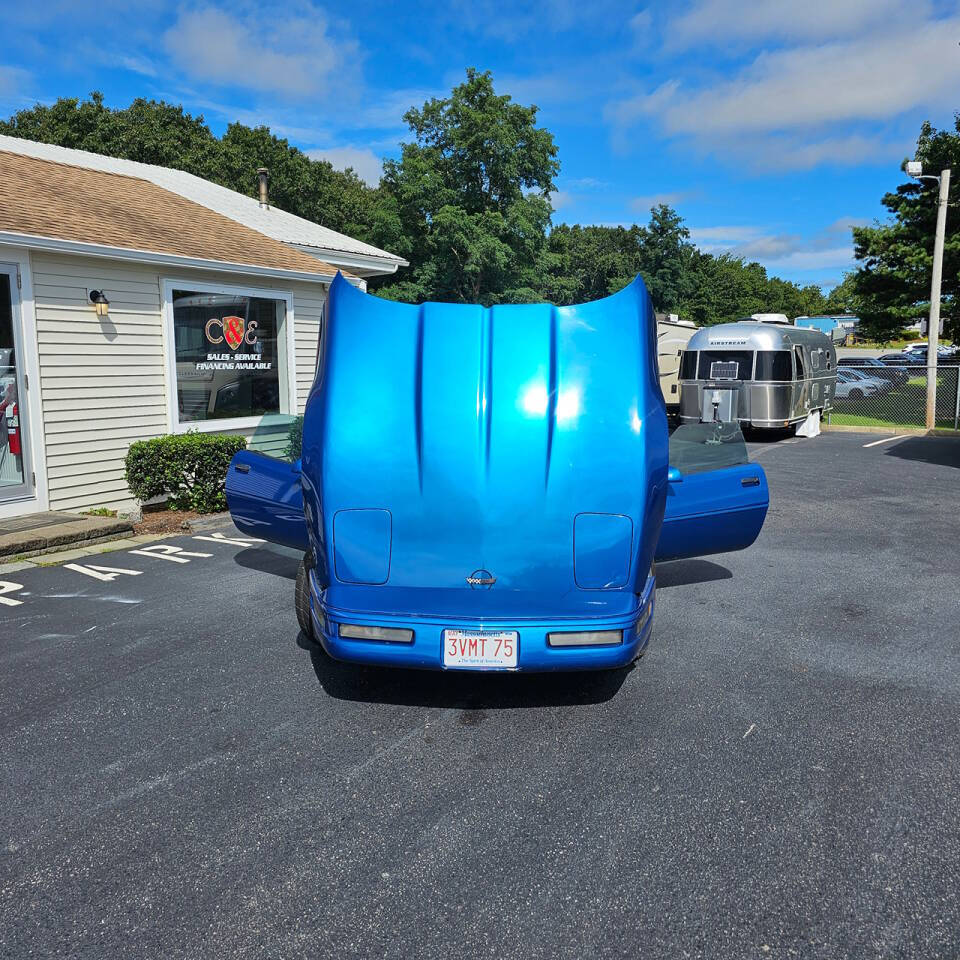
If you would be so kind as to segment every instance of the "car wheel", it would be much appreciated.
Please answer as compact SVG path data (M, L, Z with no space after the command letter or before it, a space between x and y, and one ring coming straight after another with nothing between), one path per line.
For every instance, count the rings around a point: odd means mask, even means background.
M849 391L848 397L851 399L861 399L864 397L864 393L860 389L854 388Z
M297 574L295 588L295 606L298 624L308 640L315 642L310 606L309 588L309 568L307 564L308 555L306 553L300 563Z

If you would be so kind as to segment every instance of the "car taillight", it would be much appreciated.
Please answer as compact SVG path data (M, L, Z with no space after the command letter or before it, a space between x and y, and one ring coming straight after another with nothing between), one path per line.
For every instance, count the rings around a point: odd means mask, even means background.
M369 640L373 641L403 643L412 643L414 634L413 630L339 623L339 636L346 639Z
M623 635L623 630L612 630L608 631L581 631L548 633L548 644L553 647L572 646L613 645L622 643Z

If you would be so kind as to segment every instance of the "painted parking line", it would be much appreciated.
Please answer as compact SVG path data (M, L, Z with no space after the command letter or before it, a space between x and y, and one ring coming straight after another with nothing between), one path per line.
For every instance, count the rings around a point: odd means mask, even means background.
M887 437L874 441L863 444L864 448L872 447L894 441L895 440L908 438L911 435L894 435L896 436Z
M156 544L140 549L128 551L130 554L167 560L178 563L186 563L191 562L186 558L209 558L214 555L208 553L187 551L178 546L170 544Z
M5 581L0 581L0 604L11 606L17 606L22 605L24 601L12 598L4 595L24 590L23 584Z
M137 576L141 575L143 571L112 567L93 565L74 564L64 564L64 569L68 569L91 577L95 579L107 582L111 582L117 579L120 575Z
M145 571L126 567L110 566L88 562L73 562L60 565L51 565L50 574L56 576L58 571L70 571L74 574L79 574L94 580L108 583L127 577L138 577ZM214 554L197 550L187 550L180 546L168 543L153 543L147 546L125 551L128 555L159 559L179 564L187 564L196 559L211 559ZM193 536L192 540L244 548L267 542L261 539L242 535L228 535L217 531ZM23 583L0 580L0 608L22 606L25 601L13 595L25 590ZM108 550L89 554L89 560L98 559L108 560ZM119 559L123 554L114 550L109 559ZM38 595L35 599L51 599L50 595ZM35 598L29 593L24 593L24 597Z
M194 540L206 541L217 543L223 543L241 546L248 547L255 543L265 543L266 541L262 539L249 537L228 537L219 532L215 532L210 535L199 535L193 536Z

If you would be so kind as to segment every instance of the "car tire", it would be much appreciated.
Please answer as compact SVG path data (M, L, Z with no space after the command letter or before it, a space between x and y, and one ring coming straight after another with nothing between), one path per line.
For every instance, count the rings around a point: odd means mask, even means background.
M308 554L305 554L300 563L296 577L295 592L295 605L297 620L301 630L308 640L312 642L316 642L310 609Z
M854 388L849 391L848 398L854 400L863 399L864 395L862 390Z

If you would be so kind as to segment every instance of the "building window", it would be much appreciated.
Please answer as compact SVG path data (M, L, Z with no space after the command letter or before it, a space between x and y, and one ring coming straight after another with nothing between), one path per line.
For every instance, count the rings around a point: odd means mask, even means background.
M290 307L289 297L229 288L210 289L167 282L169 334L173 357L171 373L177 393L171 405L175 426L204 429L201 425L213 421L220 427L228 426L224 421L244 421L246 425L265 416L292 412L290 390L292 379L288 331Z

